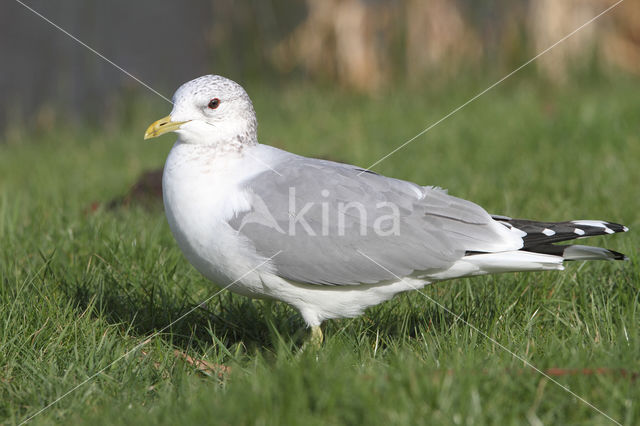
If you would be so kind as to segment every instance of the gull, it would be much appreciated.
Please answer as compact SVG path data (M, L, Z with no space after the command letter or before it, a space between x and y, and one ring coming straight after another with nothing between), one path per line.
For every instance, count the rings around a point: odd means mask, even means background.
M399 293L419 289L430 283L467 276L520 271L563 270L563 261L604 259L625 260L624 254L602 248L582 245L558 245L554 243L585 237L625 232L629 229L619 224L598 220L576 220L561 222L543 222L492 215L476 204L450 195L443 189L387 177L356 166L296 155L258 142L256 114L249 96L239 84L218 75L205 75L181 85L173 96L173 108L170 115L151 124L144 135L145 140L175 131L177 139L166 160L162 183L166 218L177 243L187 259L206 278L244 296L282 301L296 309L311 329L311 341L319 345L323 338L320 326L324 320L359 316L367 308L389 300Z

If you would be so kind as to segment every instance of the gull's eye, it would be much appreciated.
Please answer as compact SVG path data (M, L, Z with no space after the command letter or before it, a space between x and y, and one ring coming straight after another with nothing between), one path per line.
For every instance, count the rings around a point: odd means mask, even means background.
M219 108L218 107L221 101L217 98L214 98L210 100L208 104L208 108L213 109Z

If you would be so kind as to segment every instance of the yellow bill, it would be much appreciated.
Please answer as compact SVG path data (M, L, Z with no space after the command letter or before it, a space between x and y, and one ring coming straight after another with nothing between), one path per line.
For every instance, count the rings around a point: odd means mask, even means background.
M183 121L177 122L171 121L171 116L169 115L156 121L149 126L146 131L144 137L145 140L157 137L162 135L166 133L174 131L180 128L182 124L186 123L188 121Z

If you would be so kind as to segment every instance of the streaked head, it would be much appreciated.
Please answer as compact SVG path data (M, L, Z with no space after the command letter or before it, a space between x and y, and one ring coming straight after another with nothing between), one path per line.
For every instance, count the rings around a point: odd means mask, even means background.
M145 133L144 139L153 138L169 132L176 132L180 142L205 145L234 144L257 144L257 121L251 100L243 88L238 84L226 78L215 75L206 75L190 81L180 86L173 96L173 109L170 115L151 124Z

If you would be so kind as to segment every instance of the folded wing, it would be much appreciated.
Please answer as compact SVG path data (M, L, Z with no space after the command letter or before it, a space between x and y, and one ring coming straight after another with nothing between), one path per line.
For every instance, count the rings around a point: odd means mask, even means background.
M288 153L274 167L277 172L266 171L243 183L251 201L252 209L237 215L230 222L231 226L250 240L260 254L268 258L281 251L273 260L278 276L302 283L341 286L378 283L408 276L422 276L445 270L470 251L493 252L520 249L523 245L521 232L498 223L483 209L475 204L449 195L437 188L419 186L405 181L389 178L345 164L305 158ZM379 262L384 268L373 264L364 254Z

